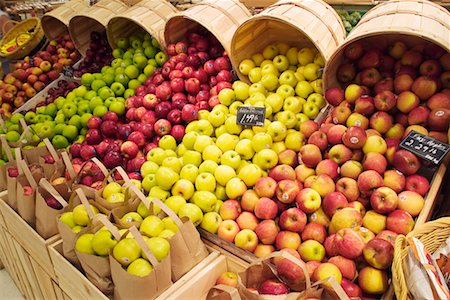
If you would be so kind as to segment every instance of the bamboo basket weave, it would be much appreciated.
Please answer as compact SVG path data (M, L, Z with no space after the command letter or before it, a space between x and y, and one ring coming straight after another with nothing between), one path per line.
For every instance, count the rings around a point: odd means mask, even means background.
M68 32L68 28L70 19L81 11L85 10L88 6L86 5L85 1L81 0L72 0L68 2L49 12L44 15L41 20L44 32L48 39L53 39L62 34Z
M69 23L69 32L71 37L74 42L75 46L83 56L85 55L90 43L90 36L92 31L101 32L105 31L108 23L111 19L118 14L124 13L129 8L126 4L118 0L100 0L99 2L83 11L72 18Z
M395 242L394 258L392 267L393 283L396 297L400 300L408 299L412 299L410 294L408 292L407 286L403 270L403 263L408 255L409 246L407 240L408 237L414 237L419 239L424 245L427 250L432 254L443 244L450 235L450 217L446 217L433 221L427 222L422 225L417 227L405 237L404 235L399 235Z
M203 27L215 36L227 52L230 53L231 40L235 31L241 23L251 16L250 12L242 3L237 0L207 0L198 3L186 10L177 14L172 15L167 22L164 31L164 36L166 44L177 42L184 39L187 31L197 28Z
M236 31L233 37L232 41L230 57L234 66L238 66L240 62L254 54L262 51L267 45L280 42L284 42L296 47L315 47L321 54L326 62L328 60L340 44L344 41L346 34L343 24L339 16L333 8L322 0L305 0L303 1L281 0L244 22ZM242 74L237 69L237 73L240 79L248 82L248 78Z
M147 32L158 41L161 47L165 47L164 38L164 27L169 15L177 12L177 9L170 3L164 0L160 1L149 0L145 0L136 4L123 13L112 18L108 23L107 30L108 41L112 48L116 48L116 40L121 37L127 37L139 31L145 31Z
M444 8L430 1L424 0L392 0L376 6L365 14L357 25L350 33L345 41L335 52L326 65L324 70L323 89L340 85L336 78L336 73L339 66L344 60L344 50L350 45L356 42L361 41L366 48L374 47L385 48L394 41L403 41L407 46L411 47L430 42L440 46L450 52L450 12Z

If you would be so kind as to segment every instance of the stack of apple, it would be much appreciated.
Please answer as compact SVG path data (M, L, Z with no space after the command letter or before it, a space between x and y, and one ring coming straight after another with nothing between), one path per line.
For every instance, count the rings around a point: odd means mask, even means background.
M96 73L100 72L102 67L110 65L113 59L112 50L107 40L106 31L100 32L92 31L90 37L90 43L89 48L86 52L86 55L80 63L74 70L74 76L78 78L82 76L85 73Z
M79 54L70 38L69 34L66 34L50 41L48 46L44 50L38 51L34 57L27 57L22 61L16 63L12 72L7 74L0 82L0 94L2 98L2 106L0 109L0 114L7 116L13 111L35 95L53 80L57 79L64 66L69 66L74 64L79 58Z
M78 233L79 232L86 227L89 223L89 218L88 214L84 205L81 204L74 207L73 211L63 213L60 217L60 220L66 224L71 228L74 233ZM98 209L90 204L90 207L94 213L95 214L99 213Z
M326 104L322 94L322 69L324 65L323 59L315 48L303 48L299 50L284 43L279 43L275 45L269 45L260 53L253 55L251 59L245 59L239 65L239 70L241 74L248 76L251 86L241 82L235 82L233 86L234 95L228 90L224 91L223 99L228 102L235 100L242 101L245 105L260 106L265 106L267 116L273 115L273 119L279 119L290 128L295 128L291 124L298 125L304 120L316 118L320 110Z
M356 122L365 128L370 127L390 138L401 138L411 130L425 134L447 143L448 141L447 133L450 121L450 53L432 43L413 47L409 47L401 41L396 41L385 49L372 48L364 49L362 42L351 43L344 51L344 62L337 68L336 77L338 81L345 89L338 87L329 88L325 94L327 101L337 107L332 115L334 123L345 124L342 120L346 116L352 115L346 121L346 126L351 126Z

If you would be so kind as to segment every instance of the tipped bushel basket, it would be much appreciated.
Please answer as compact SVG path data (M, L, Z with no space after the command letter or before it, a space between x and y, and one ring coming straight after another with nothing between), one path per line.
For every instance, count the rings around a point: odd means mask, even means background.
M198 3L186 10L177 14L171 16L166 24L164 36L166 44L177 42L184 39L187 31L197 28L203 27L216 37L226 51L230 54L230 49L232 37L238 26L251 16L250 12L242 3L237 0L207 0Z
M116 48L116 39L123 37L128 37L138 32L143 31L148 32L152 37L156 39L162 48L165 47L164 38L164 27L169 15L177 12L177 9L173 5L166 1L145 0L136 4L125 12L114 17L109 22L107 28L108 41L112 48Z
M326 62L340 44L344 41L346 34L343 24L339 16L333 8L323 1L319 0L292 1L286 0L282 0L270 6L258 14L249 19L239 26L234 35L232 40L230 58L233 65L237 67L242 60L249 58L254 54L260 52L268 45L280 42L284 42L293 47L301 48L306 47L313 47L317 49L323 57ZM240 79L244 81L249 82L248 78L239 72L238 68L235 68Z
M323 85L324 90L331 87L341 86L336 77L336 73L339 66L344 60L344 50L354 43L360 42L368 49L372 47L384 48L396 41L402 41L409 47L426 44L430 42L435 44L450 52L450 12L441 6L426 0L392 0L378 5L367 12L363 17L358 24L350 33L345 41L333 55L326 64L324 72Z
M86 52L89 47L91 32L102 32L106 30L109 21L118 14L124 13L129 8L126 4L118 0L100 0L99 2L78 14L71 19L69 25L69 33L76 47L83 56L86 55Z
M41 22L44 32L48 39L53 39L62 34L67 33L69 29L69 23L72 17L84 10L88 7L84 0L72 0L51 11L47 13L42 17Z

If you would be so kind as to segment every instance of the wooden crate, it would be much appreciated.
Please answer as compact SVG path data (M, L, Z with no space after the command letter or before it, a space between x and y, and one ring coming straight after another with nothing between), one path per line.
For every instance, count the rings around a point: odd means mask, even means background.
M30 226L11 208L2 200L0 198L0 210L5 221L7 230L11 236L13 236L16 240L39 266L54 280L56 280L56 274L55 276L53 265L49 255L48 248L49 245L60 239L59 235L56 235L46 240L44 239Z

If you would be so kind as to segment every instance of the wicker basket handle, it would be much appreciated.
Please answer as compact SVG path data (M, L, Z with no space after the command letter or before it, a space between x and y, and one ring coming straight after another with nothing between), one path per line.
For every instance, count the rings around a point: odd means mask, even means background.
M6 30L6 26L11 23L11 24L16 25L18 24L18 22L13 20L9 20L5 22L2 27L2 31L3 35L9 30Z

